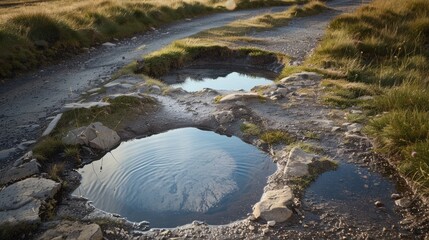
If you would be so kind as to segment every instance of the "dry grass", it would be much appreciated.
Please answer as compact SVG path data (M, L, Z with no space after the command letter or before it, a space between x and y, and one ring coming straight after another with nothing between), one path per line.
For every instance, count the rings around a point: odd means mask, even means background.
M59 58L65 58L69 55L78 53L84 48L116 38L121 38L146 31L152 27L156 27L179 19L190 18L200 15L227 10L225 6L226 0L165 0L161 1L149 0L96 0L92 1L84 0L30 1L17 1L5 1L0 7L0 78L10 77L22 72L30 70ZM237 0L237 8L248 8L275 5L285 5L302 1L298 0Z

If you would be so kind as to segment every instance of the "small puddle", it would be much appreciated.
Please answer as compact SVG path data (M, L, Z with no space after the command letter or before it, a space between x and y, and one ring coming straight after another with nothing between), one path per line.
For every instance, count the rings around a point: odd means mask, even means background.
M176 88L180 87L189 92L199 91L205 88L210 88L216 90L243 90L248 91L254 87L260 85L264 85L271 84L273 79L277 76L274 72L250 69L241 67L215 66L210 66L187 68L174 71L162 78L163 81L169 84L173 87Z
M304 195L304 203L311 203L316 204L325 203L343 213L347 213L349 217L361 223L366 222L374 225L390 227L397 224L401 217L395 210L394 200L391 199L391 194L397 192L395 189L395 184L390 181L378 173L373 172L365 168L362 168L353 164L345 163L341 163L337 170L325 173L318 177L316 181L309 186ZM375 206L375 201L381 201L384 205L381 209Z
M209 224L225 224L245 217L247 213L251 212L251 206L260 200L268 176L276 171L276 166L267 154L235 137L227 137L208 131L204 131L194 128L182 128L143 138L121 143L119 147L106 154L102 159L93 162L78 170L82 177L81 185L72 194L86 197L92 201L95 207L110 212L117 213L132 221L149 221L152 227L174 227L192 222L194 220L204 221Z

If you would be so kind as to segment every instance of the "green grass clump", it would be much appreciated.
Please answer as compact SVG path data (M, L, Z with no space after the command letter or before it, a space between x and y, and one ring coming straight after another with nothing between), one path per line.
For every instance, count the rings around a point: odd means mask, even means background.
M58 137L54 137L48 136L37 143L33 149L34 156L40 161L45 161L51 158L56 154L64 150L65 146L62 142Z
M240 130L242 131L244 135L251 136L256 136L260 135L261 131L261 128L255 124L246 122L240 126Z
M270 130L261 134L260 137L261 140L270 145L279 144L288 144L288 145L294 142L295 140L295 138L288 133L288 132L280 130Z

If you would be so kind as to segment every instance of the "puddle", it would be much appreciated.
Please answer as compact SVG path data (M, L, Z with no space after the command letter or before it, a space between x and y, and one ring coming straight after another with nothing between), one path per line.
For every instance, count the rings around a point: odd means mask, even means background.
M140 139L124 142L101 159L85 166L77 171L83 175L82 183L73 194L86 197L92 201L97 208L110 212L117 213L132 221L149 221L152 227L174 227L192 222L194 220L204 221L209 224L224 224L246 217L247 213L251 212L251 205L255 204L261 196L268 177L276 170L276 166L267 154L235 137L227 137L208 131L204 131L194 128L182 128Z
M163 77L162 80L175 88L180 87L189 92L199 91L205 88L210 88L216 90L243 90L248 91L254 87L260 85L264 85L271 84L273 79L275 79L276 75L275 73L269 71L253 70L247 68L239 67L218 66L214 65L212 66L196 67L177 70L172 72L168 75Z
M397 224L401 217L395 210L394 200L391 199L391 194L397 192L393 183L381 175L349 163L342 163L337 170L322 174L306 191L303 199L304 203L321 204L327 204L326 206L334 208L341 212L346 213L352 219L359 223L366 222L376 225L380 225L390 227ZM381 201L384 205L381 209L375 206L375 201Z

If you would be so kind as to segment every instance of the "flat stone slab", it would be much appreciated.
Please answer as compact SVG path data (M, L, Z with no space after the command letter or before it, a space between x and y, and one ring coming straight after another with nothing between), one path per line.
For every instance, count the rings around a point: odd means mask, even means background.
M301 149L297 147L294 147L290 152L288 157L287 164L285 168L284 173L286 177L302 177L308 175L309 175L309 164L318 159L318 155L306 153Z
M47 230L44 234L36 240L52 240L57 239L78 240L102 240L103 236L102 231L99 225L95 224L85 224L77 222L67 221L62 221L58 226L52 229Z
M231 101L244 100L255 99L264 98L257 93L249 92L251 93L235 93L229 94L221 98L219 102L226 102Z
M70 110L75 109L84 108L88 109L92 107L103 107L111 105L109 104L111 103L103 102L86 102L84 103L73 103L65 104L63 108L63 110Z
M25 178L29 177L33 175L38 174L40 173L39 169L39 165L36 159L33 160L16 167L13 167L4 173L0 175L0 185L2 185L19 180Z
M40 214L40 208L47 199L53 198L60 188L60 184L48 179L40 178L28 178L11 185L0 191L0 226L6 224L12 225L31 224L35 224L41 221L39 214Z
M267 191L262 196L260 202L256 203L253 209L253 214L256 219L261 218L267 221L283 222L288 220L292 216L293 212L287 207L292 204L294 196L291 189L287 185L284 189Z
M43 133L42 132L42 137L49 135L55 128L57 125L63 114L61 113L59 114L57 114L49 124Z
M82 127L69 131L65 137L61 140L64 144L73 145L85 145L94 148L102 150L107 151L118 145L120 141L120 138L116 131L104 126L101 122L92 123L86 127Z
M305 81L310 80L308 81L315 82L320 81L323 77L323 76L317 73L313 72L299 72L301 73L296 73L284 78L279 81L281 83L292 83L301 81ZM306 82L302 83L298 83L300 84L307 85L311 84L310 82L306 83Z

